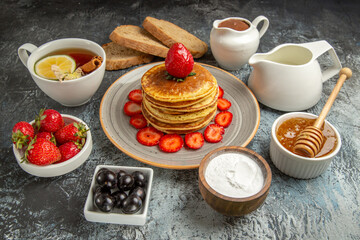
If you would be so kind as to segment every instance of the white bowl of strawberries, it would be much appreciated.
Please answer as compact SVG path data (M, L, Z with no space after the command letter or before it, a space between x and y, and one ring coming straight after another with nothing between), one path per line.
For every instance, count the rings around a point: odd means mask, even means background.
M92 137L88 125L80 119L70 115L58 113L56 110L48 109L41 110L39 115L30 123L24 122L20 122L15 125L12 132L13 152L19 165L22 169L30 174L41 177L53 177L65 174L74 170L84 163L88 158L92 149Z

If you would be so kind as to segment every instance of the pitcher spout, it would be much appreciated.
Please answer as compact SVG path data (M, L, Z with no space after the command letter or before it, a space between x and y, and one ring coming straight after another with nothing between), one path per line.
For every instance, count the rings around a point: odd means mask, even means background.
M249 64L250 65L254 67L254 66L263 61L267 59L266 58L267 54L261 53L255 53L257 54L253 54L250 58L248 62Z

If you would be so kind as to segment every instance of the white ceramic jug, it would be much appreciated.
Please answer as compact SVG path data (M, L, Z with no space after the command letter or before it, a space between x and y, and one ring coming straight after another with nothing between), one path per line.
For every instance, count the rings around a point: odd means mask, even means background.
M234 17L230 18L226 18L222 20L215 20L213 23L213 27L210 34L210 44L212 53L216 60L222 68L229 70L235 70L240 69L243 65L247 63L250 57L257 51L259 44L260 39L264 34L269 26L269 22L267 18L263 16L259 16L252 22L244 18ZM248 24L249 28L245 30L241 31L235 30L231 28L225 27L219 27L220 24L229 20L239 20L244 22ZM264 23L262 27L258 32L257 25L263 21Z
M332 46L327 42L323 40L322 41L300 44L284 44L277 47L267 53L255 54L249 59L249 63L253 68L248 81L249 88L253 91L259 102L274 109L285 111L299 111L307 109L315 105L320 100L322 91L322 83L332 77L339 72L341 68L341 64ZM329 52L333 65L322 72L319 64L317 58L326 52Z

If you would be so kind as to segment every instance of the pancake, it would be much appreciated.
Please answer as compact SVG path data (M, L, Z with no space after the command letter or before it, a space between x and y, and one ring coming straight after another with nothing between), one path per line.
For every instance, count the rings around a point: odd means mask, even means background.
M184 134L197 131L198 130L206 126L213 118L216 113L216 109L212 112L211 112L206 116L202 119L194 122L188 123L184 123L172 124L166 123L159 121L151 116L146 110L147 109L143 108L142 111L145 118L151 125L160 131L170 134L176 133L179 134Z
M156 101L157 103L155 103L147 98L147 96L145 96L147 103L154 108L156 108L165 113L172 114L180 114L188 112L193 112L201 110L208 107L212 105L217 101L218 95L218 90L216 90L208 96L199 100L197 103L187 106L180 108L173 108L169 106L166 107L162 105L157 104L160 101Z
M188 113L174 115L161 112L159 109L154 108L148 104L146 100L144 101L143 99L142 106L150 115L159 121L172 124L175 123L187 123L196 121L200 120L206 116L215 109L216 111L217 107L217 104L214 104L206 108L196 112L192 112Z
M166 102L171 102L169 103L188 101L200 99L208 95L218 87L217 82L214 76L206 69L200 65L194 62L194 69L191 71L197 73L193 76L188 76L184 81L180 82L173 80L168 80L167 78L165 65L164 63L153 67L146 72L142 77L141 82L142 88L145 93L152 98L159 101Z
M211 96L217 92L218 92L218 88L216 88L208 92L208 94L203 97L198 99L185 101L177 102L170 102L160 101L153 98L148 95L143 91L143 96L150 102L158 106L166 107L171 108L182 108L186 107L191 106L198 103L203 101L206 98Z

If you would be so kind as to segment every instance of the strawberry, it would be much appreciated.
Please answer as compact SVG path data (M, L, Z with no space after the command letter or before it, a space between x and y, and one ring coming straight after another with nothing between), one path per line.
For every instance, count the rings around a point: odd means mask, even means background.
M194 63L193 57L186 47L181 43L176 43L172 45L167 54L167 56L165 60L165 66L168 73L169 74L173 77L178 78L183 80L185 78L190 74L193 69Z
M73 122L63 127L57 131L56 131L54 135L57 143L60 145L64 144L64 143L72 141L77 142L84 144L86 139L86 132L90 129L86 129L85 125L81 123Z
M216 124L211 124L205 129L204 133L204 137L207 142L212 143L216 143L221 141L223 137L224 132L225 132L223 127Z
M39 114L35 119L35 125L37 129L41 132L43 131L50 132L55 132L64 126L64 121L60 113L55 110L51 109L41 109Z
M23 160L24 160L36 165L48 165L58 161L61 159L61 155L59 150L54 143L53 143L49 141L44 138L33 138L30 143L27 149L26 150Z
M52 142L56 145L56 140L53 134L54 133L46 132L40 132L36 134L36 137L39 138L44 138Z
M169 134L162 136L160 140L159 145L160 150L164 151L165 152L171 153L179 151L183 146L184 144L184 142L181 136L177 134Z
M138 142L144 145L149 146L154 146L158 144L160 140L160 139L164 134L160 131L151 126L140 129L139 132L138 130L136 137Z
M130 118L130 124L136 128L136 129L140 129L146 127L147 125L147 121L143 115L142 114L138 114L133 116Z
M222 98L218 98L217 105L217 106L220 111L224 111L228 110L231 106L231 102L226 99Z
M193 132L185 135L185 143L189 148L194 149L198 149L202 147L204 143L204 136L199 132Z
M218 98L222 98L224 94L224 90L219 86L219 91Z
M131 101L129 101L125 103L124 108L124 113L129 116L133 116L137 114L140 114L141 112L141 105L138 103Z
M14 146L18 149L24 148L22 147L27 146L34 136L34 129L32 125L27 122L23 121L22 121L15 124L12 130L12 134L11 141L16 145Z
M139 89L135 89L131 91L128 96L129 100L130 100L137 103L141 103L142 101L142 91Z
M223 111L223 112L218 113L215 118L215 123L225 128L229 126L230 125L232 121L233 115L232 113L227 111Z
M61 160L56 163L59 163L63 162L73 157L78 154L81 150L82 149L82 145L76 142L67 142L59 146L59 150L61 154Z

